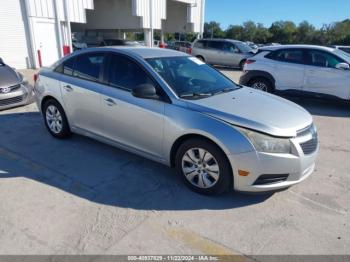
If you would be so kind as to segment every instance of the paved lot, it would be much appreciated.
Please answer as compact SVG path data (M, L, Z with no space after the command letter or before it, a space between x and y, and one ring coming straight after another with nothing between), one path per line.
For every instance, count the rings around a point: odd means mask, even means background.
M77 135L68 140L59 141L52 138L45 129L35 105L0 112L0 254L246 254L350 254L350 106L307 100L296 100L313 114L319 130L321 149L315 174L303 183L287 191L271 195L247 195L232 193L215 198L200 196L191 192L181 183L171 169L117 149ZM233 78L239 77L239 72L228 70L224 72Z

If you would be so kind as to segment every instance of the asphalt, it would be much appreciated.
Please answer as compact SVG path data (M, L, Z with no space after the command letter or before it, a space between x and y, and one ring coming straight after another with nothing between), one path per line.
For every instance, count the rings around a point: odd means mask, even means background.
M77 135L63 141L52 138L45 129L42 119L34 103L28 106L0 112L0 254L127 254L132 255L177 254L210 254L269 255L274 254L313 255L345 255L350 253L350 106L313 100L289 98L297 102L311 112L319 131L321 148L315 173L304 182L286 191L274 194L248 195L232 192L219 197L206 197L190 192L171 169L126 152ZM241 73L234 70L223 70L230 78L237 79ZM28 78L32 78L33 71L24 71Z

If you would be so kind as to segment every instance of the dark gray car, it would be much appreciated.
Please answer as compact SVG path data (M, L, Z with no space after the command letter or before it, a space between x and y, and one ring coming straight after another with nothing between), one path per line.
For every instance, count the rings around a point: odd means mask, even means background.
M225 39L202 39L195 41L192 47L192 55L196 57L209 64L216 65L232 67L237 67L243 69L245 61L249 58L253 56L255 53L251 47L245 43L240 41Z
M4 63L0 57L0 110L2 110L14 107L25 105L34 102L34 97L33 88L24 78L21 74L17 72L12 68Z

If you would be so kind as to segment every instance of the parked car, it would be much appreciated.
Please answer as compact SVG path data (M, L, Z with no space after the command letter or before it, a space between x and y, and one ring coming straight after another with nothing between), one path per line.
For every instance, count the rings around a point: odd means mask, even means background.
M72 42L73 51L78 51L85 48L88 48L88 45L85 43L74 40Z
M350 46L344 46L334 45L336 46L332 46L332 47L343 51L349 54L350 54Z
M101 42L100 42L99 46L141 46L140 42L127 40L121 39L105 39Z
M187 41L175 41L174 44L174 50L180 51L186 53L191 54L192 52L192 43Z
M2 110L14 107L26 105L34 102L34 95L33 88L26 80L22 75L12 68L4 63L4 62L0 57L0 110Z
M254 55L254 51L245 43L240 41L221 39L203 39L201 40L196 40L192 47L192 55L205 62L209 64L216 65L233 67L237 67L243 69L244 64L246 60Z
M289 187L304 180L313 172L318 149L317 133L311 115L298 105L270 94L237 85L218 71L192 56L168 49L128 48L109 47L83 50L63 58L51 68L41 70L35 85L37 104L43 115L44 122L49 132L56 138L66 138L73 132L91 137L175 168L188 186L195 191L204 194L216 194L233 188L240 191L257 192L277 190Z
M350 99L350 56L337 49L319 46L303 45L289 45L287 46L278 46L262 48L257 55L247 60L243 74L240 79L240 84L250 86L254 88L269 92L280 91L307 94L320 97L337 98L348 100Z

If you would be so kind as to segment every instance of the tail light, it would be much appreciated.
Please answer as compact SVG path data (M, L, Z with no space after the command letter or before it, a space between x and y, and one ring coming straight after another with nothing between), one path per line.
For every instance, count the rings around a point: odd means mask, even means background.
M38 79L39 75L38 74L34 74L34 78L33 76L34 80L35 83Z
M160 43L159 46L159 48L165 48L166 47L164 43Z
M250 59L246 60L245 64L250 65L248 64L252 64L256 62L256 60L255 60Z
M192 54L192 48L189 48L188 51L189 54Z

